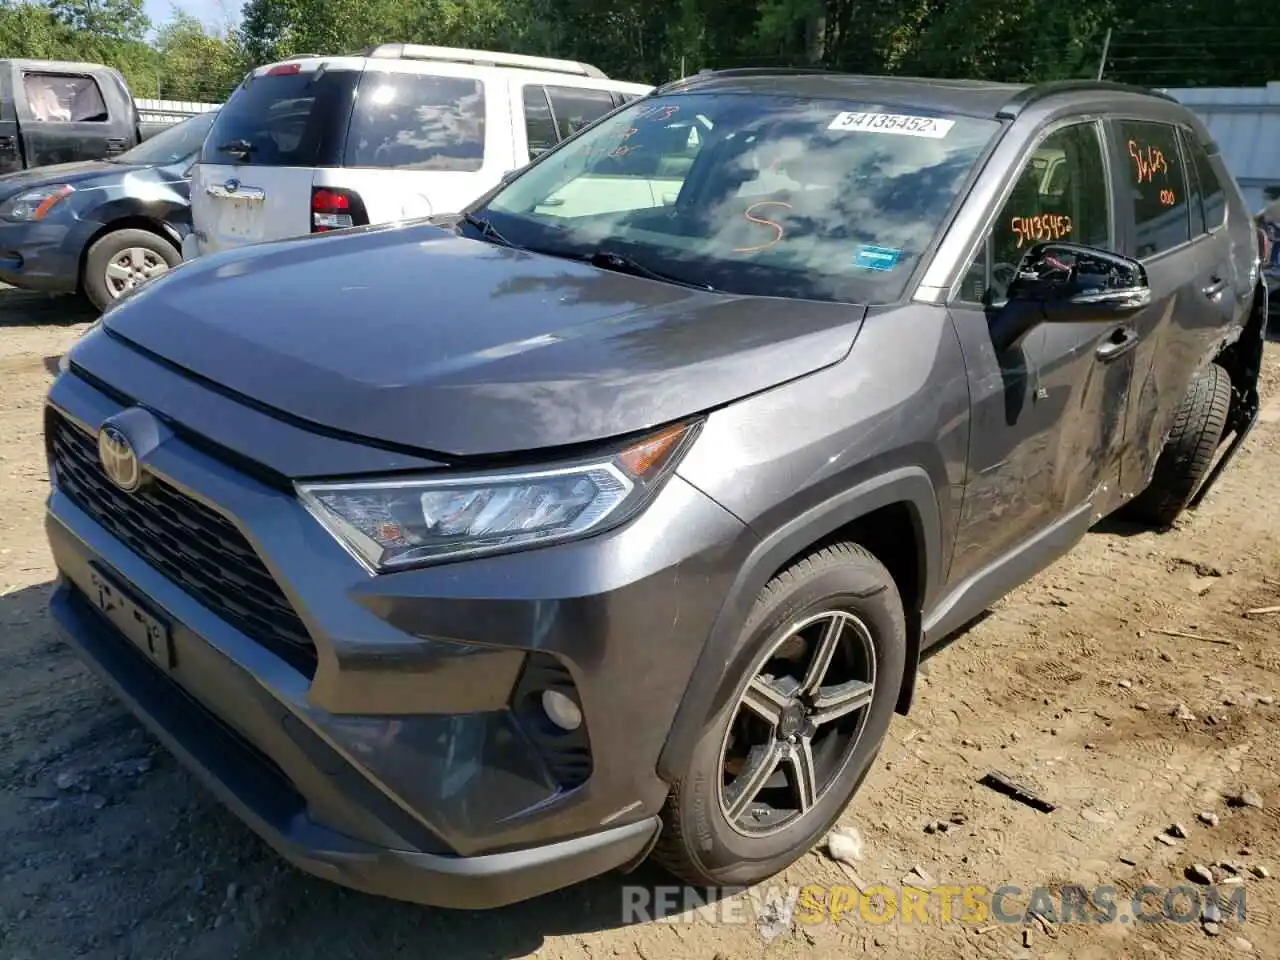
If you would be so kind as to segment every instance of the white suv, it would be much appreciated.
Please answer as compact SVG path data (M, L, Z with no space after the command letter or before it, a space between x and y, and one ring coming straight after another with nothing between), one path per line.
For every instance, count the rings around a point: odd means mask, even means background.
M185 258L251 243L358 225L456 212L548 148L627 101L648 94L653 87L610 80L597 68L577 62L491 52L396 43L380 45L357 56L306 56L254 69L220 111L192 173L191 194L193 229L182 250Z

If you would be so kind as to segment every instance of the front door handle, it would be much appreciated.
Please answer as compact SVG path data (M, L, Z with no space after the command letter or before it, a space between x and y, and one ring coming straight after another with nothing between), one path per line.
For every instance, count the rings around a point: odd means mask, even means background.
M1202 292L1204 296L1210 299L1215 298L1223 292L1228 286L1228 281L1216 275L1211 276L1209 285L1202 288Z
M1121 327L1115 329L1102 344L1098 346L1095 352L1097 358L1102 361L1107 362L1113 361L1136 347L1139 341L1139 333L1131 327Z

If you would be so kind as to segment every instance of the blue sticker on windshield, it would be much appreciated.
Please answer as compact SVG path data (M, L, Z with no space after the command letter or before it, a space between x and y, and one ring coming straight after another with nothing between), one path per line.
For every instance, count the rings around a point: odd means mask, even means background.
M900 249L877 246L865 245L859 248L855 256L855 266L866 269L882 271L888 271L895 268L902 254Z

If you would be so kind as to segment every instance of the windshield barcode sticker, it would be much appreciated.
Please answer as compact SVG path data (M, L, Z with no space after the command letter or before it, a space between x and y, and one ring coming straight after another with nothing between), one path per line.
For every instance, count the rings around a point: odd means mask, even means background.
M954 124L954 120L917 116L861 112L842 112L830 124L828 130L853 132L860 131L938 139L945 138Z

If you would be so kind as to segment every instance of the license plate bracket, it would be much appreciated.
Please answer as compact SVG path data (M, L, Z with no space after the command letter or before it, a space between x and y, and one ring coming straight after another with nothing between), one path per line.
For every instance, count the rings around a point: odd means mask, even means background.
M113 625L154 662L166 670L173 670L177 665L175 651L168 623L154 614L125 587L95 565L90 571L91 587L88 598Z

